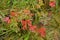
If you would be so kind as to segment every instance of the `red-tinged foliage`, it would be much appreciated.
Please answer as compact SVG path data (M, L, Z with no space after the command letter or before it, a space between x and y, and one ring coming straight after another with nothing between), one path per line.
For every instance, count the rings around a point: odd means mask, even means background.
M36 28L36 26L33 26L33 25L29 27L29 30L33 32L35 32Z
M23 30L27 30L27 26L25 24L22 28Z
M11 21L9 18L10 17L6 17L2 19L9 24Z
M50 5L48 6L55 7L56 4L55 1L50 1L49 4Z
M24 30L28 29L27 28L27 22L24 20L21 21L23 27L21 28Z
M17 16L17 13L13 11L11 11L10 15L13 16Z
M0 40L59 40L60 34L60 6L59 3L60 5L60 0L0 0Z
M10 18L7 22L9 24L11 22Z
M26 21L28 25L28 26L32 26L32 24L31 20L26 20Z
M40 37L45 37L46 35L46 28L42 27L38 29L38 33L42 36Z

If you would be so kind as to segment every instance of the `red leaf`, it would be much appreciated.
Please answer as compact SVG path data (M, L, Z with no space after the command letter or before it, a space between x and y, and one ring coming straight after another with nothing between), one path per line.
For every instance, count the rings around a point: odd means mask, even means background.
M17 13L13 11L9 14L12 16L17 16Z
M30 31L34 32L36 28L36 26L30 26L29 29Z
M21 28L24 30L28 29L27 28L26 25L27 27L27 22L24 20L21 21L23 27Z
M26 21L28 25L28 26L32 26L32 24L31 20L26 20Z
M55 7L55 3L56 4L54 1L50 1L49 4L49 6L54 7Z
M10 23L12 21L8 18L10 17L5 17L3 20L8 23Z
M45 37L46 35L46 28L42 27L39 29L38 28L38 33L42 36L40 37Z

